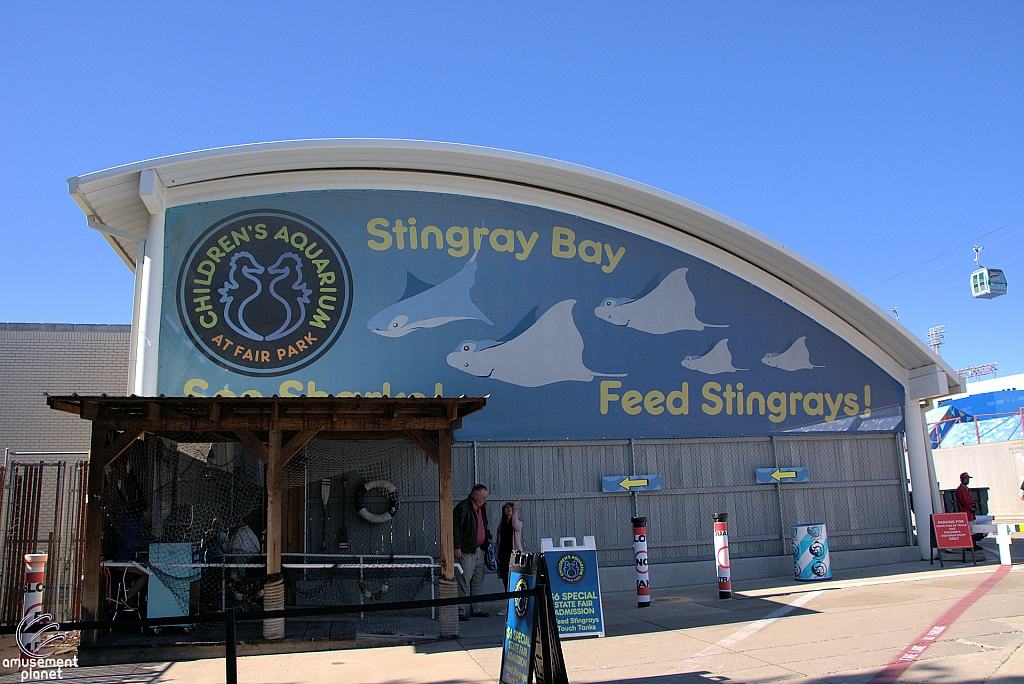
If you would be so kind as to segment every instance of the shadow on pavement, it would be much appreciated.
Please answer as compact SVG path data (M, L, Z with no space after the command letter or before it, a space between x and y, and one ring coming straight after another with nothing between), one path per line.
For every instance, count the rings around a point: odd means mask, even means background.
M618 593L604 595L604 617L606 636L624 636L750 622L764 618L801 594L780 592L773 601L765 597L739 597L727 600L717 599L717 585L710 587L691 587L662 591L652 602L651 608L637 608L634 594ZM473 618L460 624L460 637L456 640L443 640L415 645L417 652L432 653L480 648L501 647L504 634L504 618L497 616L498 605L485 604L490 613L489 618ZM818 613L818 611L797 607L780 619Z

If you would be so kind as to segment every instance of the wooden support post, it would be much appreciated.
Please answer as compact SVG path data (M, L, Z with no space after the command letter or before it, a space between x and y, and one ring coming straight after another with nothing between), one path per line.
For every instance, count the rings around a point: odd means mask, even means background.
M104 460L108 439L106 430L98 429L94 422L92 429L88 476L83 564L82 571L83 577L82 588L81 619L87 621L99 620L101 604L101 577L102 533L104 513L102 503L104 491Z
M267 481L267 574L281 573L282 505L283 494L282 485L282 432L278 430L269 430Z
M437 455L439 482L440 551L441 576L447 580L455 580L454 555L453 522L452 455L452 434L451 429L438 431L438 444Z

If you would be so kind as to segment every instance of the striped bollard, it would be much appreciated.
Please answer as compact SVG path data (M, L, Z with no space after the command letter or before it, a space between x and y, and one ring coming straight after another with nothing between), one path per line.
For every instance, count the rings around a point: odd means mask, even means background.
M23 619L29 620L42 612L45 570L48 554L28 554L24 555L25 571L25 579L23 605ZM36 645L36 637L34 633L30 638L26 636L24 643L30 650L34 650Z
M637 602L639 607L650 607L650 599L649 568L648 559L646 517L632 517L634 543L633 543L635 559Z
M714 546L717 571L719 595L720 599L732 598L732 591L730 561L729 554L727 513L717 513L713 515L714 525Z

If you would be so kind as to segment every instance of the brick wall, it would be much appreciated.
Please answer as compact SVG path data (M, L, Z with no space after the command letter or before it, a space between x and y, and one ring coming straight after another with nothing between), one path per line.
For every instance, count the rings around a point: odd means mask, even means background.
M48 409L44 393L56 394L125 395L128 381L130 325L95 325L0 323L0 451L5 448L20 451L88 451L90 441L89 422L72 415Z

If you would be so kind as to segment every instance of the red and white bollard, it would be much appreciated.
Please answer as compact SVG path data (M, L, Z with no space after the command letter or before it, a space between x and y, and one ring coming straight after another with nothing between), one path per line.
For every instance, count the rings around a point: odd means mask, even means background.
M717 571L719 595L720 599L732 598L732 592L731 575L729 554L727 513L717 513L713 515L714 525L714 546Z
M632 517L634 542L633 544L635 559L637 602L639 607L650 607L650 594L649 571L647 542L646 517Z
M25 571L25 579L23 605L23 619L29 620L42 612L45 570L48 554L28 554L24 555ZM35 634L29 638L26 634L22 642L31 649L35 649L36 641Z

